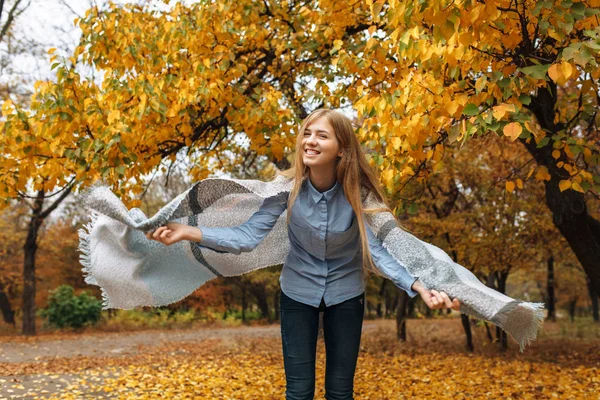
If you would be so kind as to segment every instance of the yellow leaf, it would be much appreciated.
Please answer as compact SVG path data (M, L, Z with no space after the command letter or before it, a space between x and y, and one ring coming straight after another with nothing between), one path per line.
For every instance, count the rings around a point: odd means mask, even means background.
M581 186L577 182L573 182L572 185L572 189L573 189L579 192L584 193L586 193L585 192Z
M120 119L120 111L118 110L114 110L109 114L108 119L109 124L111 124L116 121Z
M458 109L458 103L454 101L452 101L447 104L446 109L447 110L449 115L453 117Z
M565 79L569 79L572 75L574 70L573 66L568 62L565 62L561 64L561 66L562 74Z
M478 78L475 84L475 89L476 87L477 92L481 92L484 89L487 82L487 77L484 75L483 75L479 78Z
M551 176L549 175L547 167L543 166L539 166L535 177L538 180L544 180L549 181L551 178Z
M54 46L53 48L50 48L47 53L50 55L51 55L57 50Z
M519 189L523 189L523 181L520 179L516 179L516 184Z
M515 112L515 106L512 104L508 104L504 103L493 107L493 117L497 120L499 120L504 117L507 112Z
M506 185L506 191L511 192L513 192L515 188L515 183L511 181L507 181L505 187Z
M562 70L561 69L559 65L560 64L554 64L548 69L548 73L549 77L555 82L558 83L563 80Z
M560 156L560 151L556 150L553 150L552 152L552 156L554 159L558 159Z
M561 192L565 190L570 188L571 186L571 181L567 180L561 180L559 183L559 188Z
M511 141L515 141L519 136L522 132L522 128L520 124L516 122L513 122L506 125L503 130L504 135L510 138Z

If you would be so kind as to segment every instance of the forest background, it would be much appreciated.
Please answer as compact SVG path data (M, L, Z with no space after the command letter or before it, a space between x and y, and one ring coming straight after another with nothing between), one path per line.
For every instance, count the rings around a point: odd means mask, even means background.
M97 179L105 179L129 207L139 207L149 216L197 180L224 173L234 177L264 179L290 164L296 127L311 110L320 107L340 108L354 120L362 144L385 186L396 215L413 234L444 249L456 262L469 268L487 284L514 297L547 303L548 317L598 321L600 235L598 201L600 185L598 141L599 55L598 1L436 1L428 3L389 1L343 3L287 1L277 2L137 2L90 4L80 11L64 0L56 3L75 25L44 27L58 32L63 41L51 47L24 34L30 2L3 1L0 15L2 130L0 141L0 194L4 200L0 223L0 301L5 333L35 335L41 326L39 310L47 306L51 291L64 284L99 297L99 290L84 283L79 261L77 231L89 219L75 195ZM104 312L102 323L106 329L126 329L177 320L192 321L277 321L280 265L239 277L211 280L183 301L164 308L124 313ZM366 318L397 318L398 337L405 337L405 318L444 316L446 312L433 312L379 276L367 276ZM33 60L50 66L50 72L24 73L22 67ZM465 330L475 323L462 316ZM67 39L74 28L76 41Z

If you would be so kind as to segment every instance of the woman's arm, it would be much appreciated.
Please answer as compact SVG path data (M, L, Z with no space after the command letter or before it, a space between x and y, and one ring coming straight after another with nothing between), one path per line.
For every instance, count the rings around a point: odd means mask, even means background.
M166 226L158 228L152 233L146 235L150 239L154 239L164 244L169 245L181 240L191 240L192 245L210 248L216 251L238 254L251 251L258 246L271 230L287 206L287 195L283 194L266 198L260 208L243 224L231 227L205 227L199 228L173 222L169 222Z
M385 248L380 239L375 236L368 224L365 224L369 245L373 260L377 267L388 276L396 286L406 291L411 298L419 294L427 306L432 309L449 308L459 310L460 304L456 298L452 302L446 293L426 289L418 279L410 274L403 265L399 264L396 260Z

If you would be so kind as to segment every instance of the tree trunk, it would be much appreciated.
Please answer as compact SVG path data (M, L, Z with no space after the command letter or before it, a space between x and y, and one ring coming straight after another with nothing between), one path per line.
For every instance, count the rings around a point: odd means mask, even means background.
M390 315L395 311L393 310L397 310L399 301L400 292L395 290L387 292L390 297L390 302L389 311L388 315ZM391 297L390 295L390 292L394 294ZM387 314L387 309L386 312Z
M472 340L472 335L471 328L469 320L469 316L461 313L461 319L462 325L464 329L466 337L466 346L468 351L471 352L475 349L474 348Z
M407 312L407 316L410 317L414 317L415 315L415 306L417 302L417 297L413 297L415 298L408 298Z
M242 316L242 322L244 322L246 321L246 317L247 299L247 291L245 286L242 290L242 313L241 318Z
M484 325L486 329L486 331L487 337L490 342L491 343L495 342L494 341L491 331L491 330L487 322L488 321L484 321Z
M28 224L28 232L24 247L23 289L22 314L23 318L22 325L22 330L24 335L36 335L36 322L35 317L36 311L35 307L36 291L35 259L37 248L37 239L39 230L43 221L41 214L44 198L44 191L40 190L33 205L31 218Z
M578 300L578 298L574 298L569 301L569 313L571 322L574 322L576 309L576 305Z
M250 286L250 291L257 301L257 305L263 317L267 318L268 322L272 322L272 319L267 299L266 290L264 285L255 284Z
M14 326L16 325L14 317L14 311L11 306L10 301L5 291L4 286L0 279L0 308L5 322Z
M397 339L401 341L406 341L406 327L407 311L408 295L404 290L399 290L399 299L398 306L396 314Z
M498 291L503 294L507 293L506 292L506 284L509 273L510 268L504 269L506 270L496 272L496 280L498 287ZM507 333L503 330L497 326L497 337L500 341L502 350L506 350L508 347Z
M376 309L377 317L380 318L383 316L382 307L382 300L385 294L385 285L387 281L387 279L382 279L382 284L381 282L380 290L378 296L378 300Z
M592 285L590 280L589 279L587 280L588 286L588 290L591 301L592 312L593 320L596 322L600 322L599 303L599 299L598 292L595 291Z
M556 321L555 310L555 305L554 282L554 259L552 255L547 261L547 292L546 305L548 310L547 319L552 321Z
M424 313L426 318L431 318L433 315L433 313L431 309L425 305L425 313Z
M554 224L565 238L591 281L595 291L600 294L600 267L597 261L600 257L600 222L589 215L584 193L569 189L561 192L559 188L559 182L569 176L562 169L557 167L556 163L560 161L568 161L563 154L556 161L552 156L553 147L551 143L538 149L536 143L532 138L527 144L525 139L521 139L521 141L536 161L537 165L546 167L551 178L549 181L544 181L545 186L546 202L553 215ZM532 111L541 127L550 133L549 136L565 128L564 123L555 123L555 105L557 97L556 85L551 81L545 88L539 88L536 96L528 107Z
M279 307L280 299L280 290L276 290L274 294L274 306L275 314L274 319L275 321L279 321L280 319L280 311Z

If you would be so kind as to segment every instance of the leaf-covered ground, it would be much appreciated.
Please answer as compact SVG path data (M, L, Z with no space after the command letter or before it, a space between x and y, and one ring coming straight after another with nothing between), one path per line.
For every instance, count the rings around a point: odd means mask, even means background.
M442 320L412 320L408 322L409 340L403 344L396 341L394 321L365 321L355 380L355 399L443 398L596 399L600 390L600 340L595 333L591 338L568 339L551 333L559 330L557 325L546 323L545 331L537 342L522 354L518 353L516 344L511 341L507 352L498 351L495 345L487 343L483 329L475 330L475 353L469 354L463 350L463 335L459 319ZM192 399L281 399L285 397L285 379L278 324L270 327L240 328L213 331L213 336L205 334L196 340L189 337L190 331L172 332L174 339L168 341L168 333L155 343L139 342L135 334L128 335L133 351L123 354L110 352L79 356L85 348L78 349L76 337L65 338L73 347L73 355L20 362L0 362L0 398L30 398L77 399L94 398L150 399L163 398ZM324 342L318 339L315 398L323 398L325 363ZM56 344L56 337L50 338L26 339L0 343L4 349L21 341L30 341L32 353ZM106 335L86 335L86 340L101 336L107 344ZM249 334L254 330L260 330L260 335ZM124 336L114 333L113 338Z

